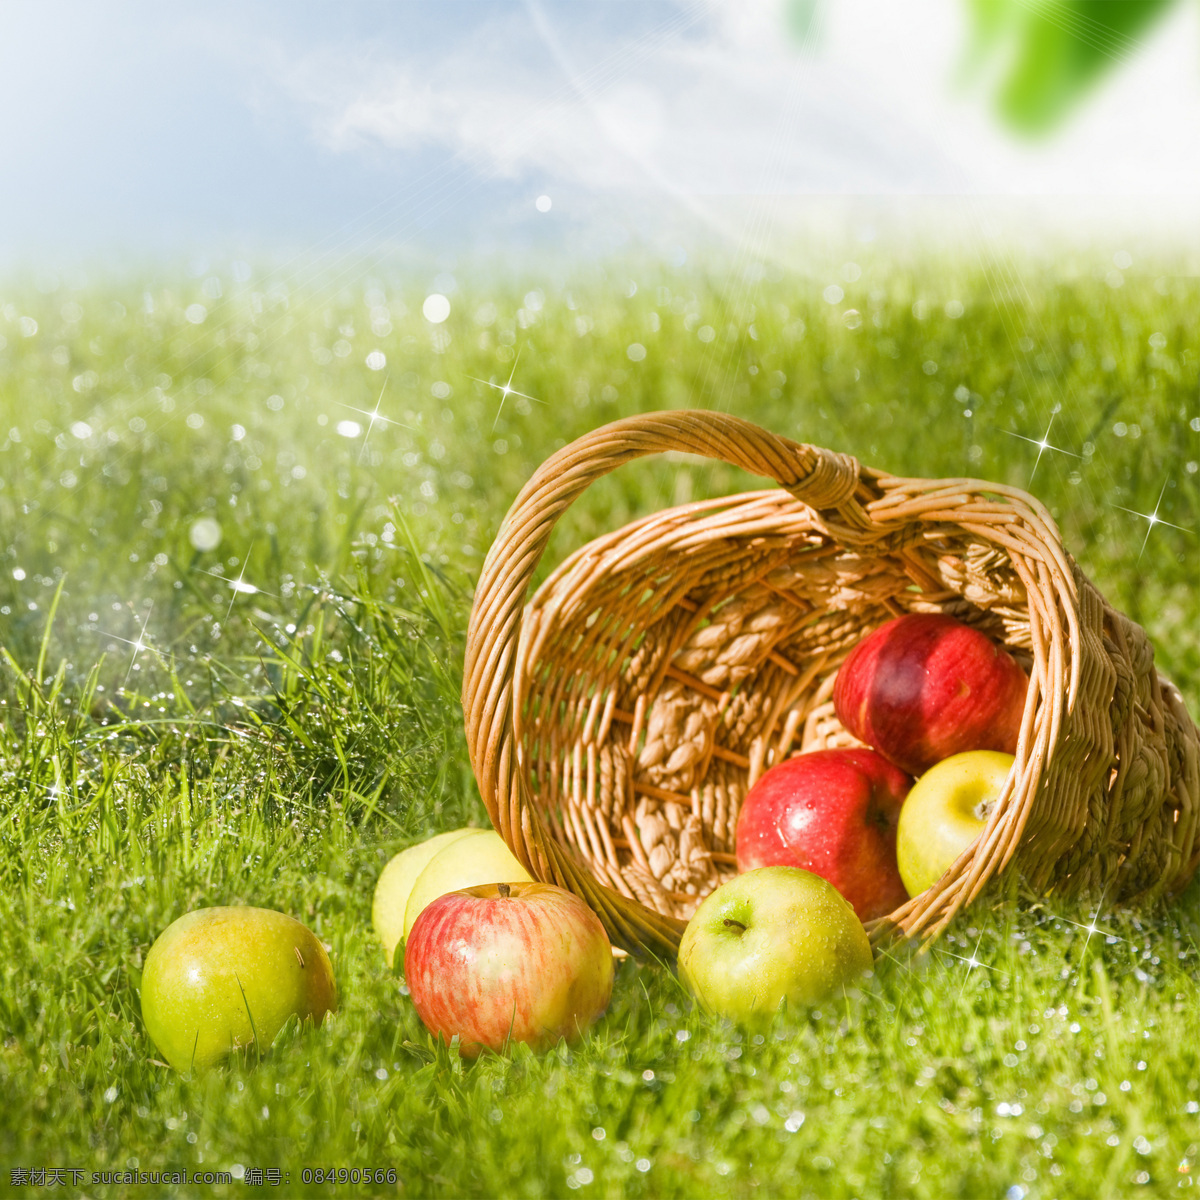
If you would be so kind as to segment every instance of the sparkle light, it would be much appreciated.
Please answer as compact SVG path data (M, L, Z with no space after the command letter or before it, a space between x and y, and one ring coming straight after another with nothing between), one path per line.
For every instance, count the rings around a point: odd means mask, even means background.
M46 795L47 800L57 803L64 792L60 779L56 776L55 782L49 785L30 779L31 786L41 789Z
M176 656L155 645L146 635L146 630L153 607L152 602L147 611L140 631L135 639L131 639L103 630L96 630L97 635L109 640L123 643L132 647L132 653L130 663L125 677L126 684L140 653L147 652L152 653L160 659L168 659L174 661Z
M1125 941L1110 931L1096 924L1099 914L1099 909L1091 917L1086 925L1082 923L1063 917L1064 921L1077 927L1086 930L1088 935L1080 955L1081 963L1093 935L1103 933L1109 938L1119 941Z
M1005 430L1008 434L1038 447L1038 453L1028 481L1031 484L1042 457L1047 450L1052 450L1078 459L1082 456L1051 444L1048 439L1055 419L1060 409L1056 406L1053 411L1045 432L1040 439L1033 439L1011 430Z
M1118 505L1111 506L1147 521L1147 530L1138 557L1139 562L1145 550L1151 531L1158 525L1163 525L1189 534L1194 532L1191 528L1178 525L1167 521L1158 515L1165 492L1169 482L1165 479L1153 512L1148 514L1144 513Z
M339 402L338 405L367 418L367 430L359 456L360 461L367 448L370 436L376 424L394 425L411 431L412 427L382 415L379 411L390 375L385 377L374 410L365 410ZM341 422L338 427L340 433L342 425L355 425L355 437L358 431L358 422Z
M244 595L255 595L260 594L273 596L274 594L245 581L244 577L249 558L253 550L253 543L243 560L239 576L235 579L231 579L211 570L207 570L203 572L223 581L230 587L232 593L226 615L225 624L229 620L233 606L239 594Z
M113 640L123 642L133 647L133 653L122 686L127 682L140 653L150 650L151 646L146 640L146 631L153 608L152 600L146 612L140 631L135 640L124 638L118 635L105 633L102 635Z
M967 965L967 970L960 993L960 998L965 990L965 986L971 975L975 970L981 968L998 973L1003 976L1007 977L1007 973L1002 971L979 959L978 952L984 936L981 934L975 948L969 958L949 951L938 949L939 953L963 962Z
M484 380L474 376L467 376L501 393L501 399L492 428L494 433L505 403L510 396L515 396L532 401L539 404L545 404L542 400L519 391L512 387L512 383L522 351L519 350L514 360L508 380L502 386L490 380Z

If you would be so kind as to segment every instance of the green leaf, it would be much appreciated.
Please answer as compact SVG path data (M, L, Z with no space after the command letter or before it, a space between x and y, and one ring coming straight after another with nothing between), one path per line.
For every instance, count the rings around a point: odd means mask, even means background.
M973 63L978 68L986 57L1010 59L996 95L998 111L1008 124L1026 134L1041 135L1056 127L1104 75L1131 59L1140 49L1139 37L1163 14L1174 0L967 0L975 23Z

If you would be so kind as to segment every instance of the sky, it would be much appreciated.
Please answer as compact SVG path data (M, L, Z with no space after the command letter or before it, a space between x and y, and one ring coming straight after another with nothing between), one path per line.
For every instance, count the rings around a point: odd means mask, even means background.
M744 242L749 220L768 234L848 198L900 213L922 196L1035 205L1070 224L1079 214L1191 213L1200 194L1200 5L1182 2L1148 32L1121 47L1103 84L1052 136L1032 143L999 125L990 102L1001 62L973 66L965 0L816 0L805 36L788 23L785 0L602 0L583 4L547 0L242 4L197 0L182 6L95 0L4 0L0 22L0 264L220 249L253 252L382 244L451 249L685 237L687 232Z

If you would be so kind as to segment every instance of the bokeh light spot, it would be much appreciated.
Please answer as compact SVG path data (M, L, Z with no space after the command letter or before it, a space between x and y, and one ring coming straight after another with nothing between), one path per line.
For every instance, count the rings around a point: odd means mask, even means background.
M448 298L440 293L433 293L426 297L422 307L423 316L432 324L439 324L445 321L449 316L451 307Z
M189 541L194 548L203 552L211 551L219 545L222 535L222 531L218 522L210 517L203 517L194 521L189 528Z

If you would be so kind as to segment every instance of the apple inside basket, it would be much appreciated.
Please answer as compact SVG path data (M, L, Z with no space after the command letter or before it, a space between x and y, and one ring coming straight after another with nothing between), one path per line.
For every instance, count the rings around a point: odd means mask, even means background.
M494 825L535 878L569 887L595 907L616 945L671 956L685 922L703 897L736 871L735 828L745 793L764 770L803 750L859 745L836 719L831 699L838 668L865 633L900 613L946 612L1004 645L1030 674L1015 762L982 834L935 885L869 927L876 941L890 931L935 933L997 873L1014 861L1032 887L1067 892L1106 887L1111 900L1158 893L1186 883L1199 858L1200 738L1175 689L1157 675L1144 631L1110 607L1065 552L1051 517L1024 492L980 481L897 478L863 467L850 457L801 445L724 414L682 411L648 414L598 429L559 451L530 479L505 519L479 581L469 630L463 697L473 767ZM526 604L529 583L557 517L592 480L636 457L668 449L718 457L783 486L665 510L590 542L561 564Z

